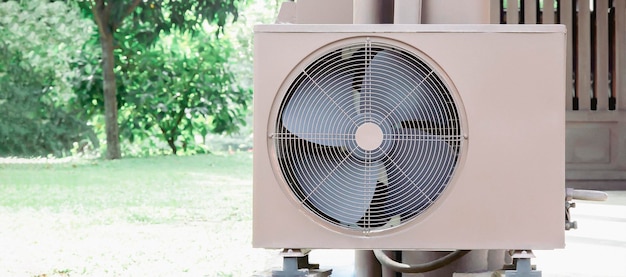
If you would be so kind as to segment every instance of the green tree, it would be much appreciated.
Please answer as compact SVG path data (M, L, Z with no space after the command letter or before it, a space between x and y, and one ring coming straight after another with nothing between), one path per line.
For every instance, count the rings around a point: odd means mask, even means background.
M103 96L105 120L106 125L107 159L116 159L121 157L119 138L117 91L114 50L119 42L118 30L125 24L136 30L133 39L144 45L153 45L161 32L168 32L173 29L195 33L203 28L203 23L216 24L221 31L229 17L236 19L238 7L243 0L83 0L78 2L82 9L90 12L97 26L100 45L102 52Z
M88 38L88 34L83 35L85 29L92 24L87 20L83 20L79 12L63 2L52 2L41 0L35 1L6 1L0 3L0 154L7 155L45 156L50 154L59 155L67 154L75 143L82 143L89 131L84 121L75 116L75 112L65 103L73 96L70 80L78 74L70 67L71 61L76 58L75 52Z
M194 36L176 32L163 36L150 48L135 42L124 42L116 50L118 97L121 138L127 139L129 143L143 143L157 137L162 139L175 155L180 148L196 152L203 147L195 142L209 133L231 133L237 131L248 111L247 106L251 99L251 89L234 76L232 59L236 54L230 40L219 39L212 33L201 32ZM78 66L84 72L77 85L77 100L81 101L78 106L84 107L89 116L93 116L94 112L102 108L102 101L99 85L101 75L93 61L98 59L86 57ZM142 150L142 154L161 153L153 150L159 146L151 145L153 149ZM121 30L122 34L131 30Z
M15 156L46 156L52 154L58 156L67 155L75 144L82 147L90 133L90 129L85 124L66 109L61 102L55 101L51 84L55 76L53 71L42 71L31 65L23 58L21 53L11 49L4 43L0 41L0 85L0 154Z
M133 109L130 118L134 125L146 130L154 126L175 155L181 146L185 150L190 146L195 144L195 134L203 138L209 133L230 133L236 131L243 122L251 96L251 91L240 86L230 68L228 62L233 50L232 46L228 40L221 40L211 35L199 35L193 39L180 35L161 40L154 48L148 49L133 57L135 70L125 72L122 79L128 92L127 107Z
M50 88L50 93L60 101L66 101L73 96L71 80L76 76L77 72L70 67L71 62L76 59L76 53L90 37L92 23L88 20L83 18L75 6L69 5L63 2L52 2L45 0L31 0L29 1L8 1L0 3L0 38L9 50L21 53L23 61L31 65L38 71L50 71L53 75L54 87Z

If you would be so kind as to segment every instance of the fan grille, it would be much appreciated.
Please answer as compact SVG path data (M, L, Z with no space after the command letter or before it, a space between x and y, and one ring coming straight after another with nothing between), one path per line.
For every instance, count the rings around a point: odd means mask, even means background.
M342 42L317 54L314 60L291 73L295 77L280 101L273 133L269 134L273 142L280 171L295 200L316 217L336 226L366 232L384 230L401 225L415 218L434 204L449 183L459 160L462 145L461 128L458 109L450 89L424 56L419 56L393 42L379 41L364 38L354 42Z

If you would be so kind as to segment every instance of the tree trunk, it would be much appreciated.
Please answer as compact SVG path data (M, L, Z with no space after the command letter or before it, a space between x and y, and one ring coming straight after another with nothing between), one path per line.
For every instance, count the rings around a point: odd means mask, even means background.
M177 155L177 148L175 144L174 139L167 139L168 144L170 147L172 151L173 155Z
M121 153L119 141L118 112L116 92L116 80L114 70L115 62L113 52L114 48L113 43L113 34L109 32L106 36L101 36L101 41L103 64L103 78L104 82L103 86L104 90L105 122L106 138L107 148L106 159L117 159L121 158Z
M170 137L167 130L163 126L159 126L159 128L161 131L163 135L163 137L167 142L172 151L173 155L177 155L177 148L175 144L175 141L176 137Z

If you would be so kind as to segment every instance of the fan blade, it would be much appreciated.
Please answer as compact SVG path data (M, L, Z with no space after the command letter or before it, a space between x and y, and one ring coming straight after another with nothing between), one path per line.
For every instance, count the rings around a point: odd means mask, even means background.
M412 216L426 209L439 195L445 187L453 171L455 162L455 153L451 146L441 138L415 129L403 129L395 136L395 148L385 161L388 176L388 197L389 201L387 206L390 212L389 217L400 215L401 217Z
M345 146L348 138L353 134L357 127L355 122L357 113L352 85L352 75L340 72L327 71L314 75L304 74L295 92L286 105L282 117L283 124L290 132L307 141L327 146Z
M388 50L384 50L376 54L370 64L368 76L363 80L360 102L360 110L366 113L371 112L386 120L394 125L407 121L419 122L420 121L445 122L447 108L437 103L445 103L437 92L441 89L437 84L436 74L430 69L422 65L419 61L409 58L404 53Z
M296 160L294 171L295 176L299 184L301 201L307 205L333 220L348 225L354 225L364 216L371 203L376 187L377 181L384 168L381 163L374 161L366 162L355 159L350 156L343 157L323 156L313 156Z

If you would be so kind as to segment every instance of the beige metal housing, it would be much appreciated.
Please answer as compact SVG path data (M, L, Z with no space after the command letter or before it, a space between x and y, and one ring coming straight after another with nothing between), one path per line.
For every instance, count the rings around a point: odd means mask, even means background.
M564 91L566 34L563 26L484 25L296 25L257 25L255 29L254 132L254 166L253 243L255 247L276 248L414 249L551 249L564 247L565 115ZM443 196L428 211L402 226L382 232L366 233L353 232L330 226L296 203L278 169L269 134L273 132L280 103L293 78L294 69L315 58L324 47L348 39L369 38L396 42L403 47L409 46L434 61L454 91L456 99L461 106L466 147L463 158Z

